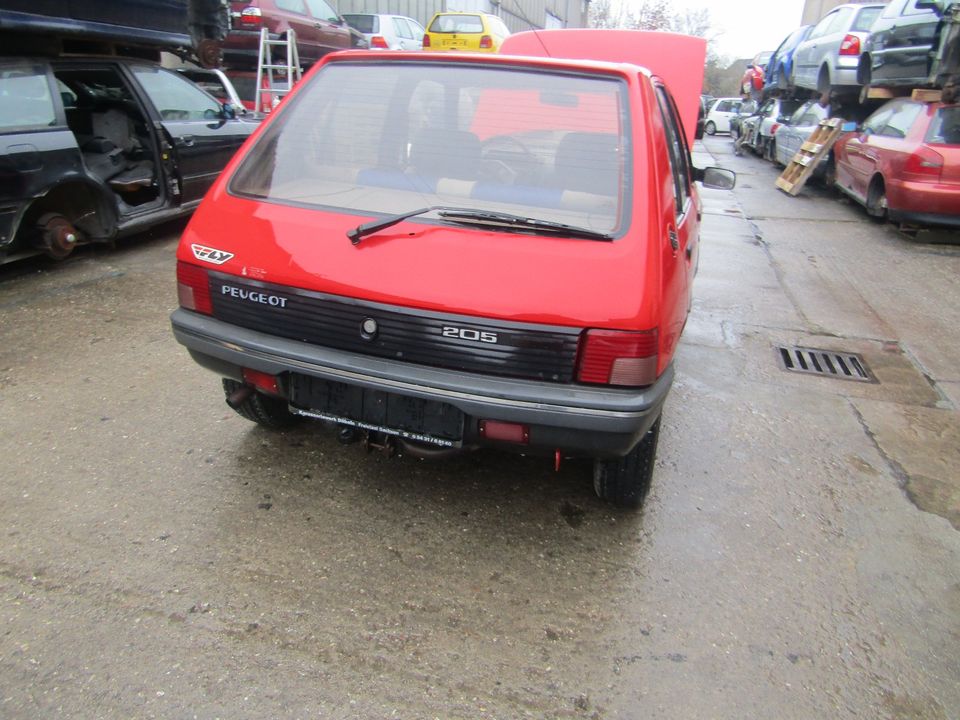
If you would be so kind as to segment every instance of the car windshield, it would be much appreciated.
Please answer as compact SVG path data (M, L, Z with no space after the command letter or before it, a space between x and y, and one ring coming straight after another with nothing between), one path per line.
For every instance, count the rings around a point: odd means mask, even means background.
M624 83L618 80L552 73L425 62L383 63L338 61L325 66L294 98L246 157L230 182L231 193L278 202L362 214L394 214L429 206L454 206L504 212L582 227L596 232L618 234L631 183Z

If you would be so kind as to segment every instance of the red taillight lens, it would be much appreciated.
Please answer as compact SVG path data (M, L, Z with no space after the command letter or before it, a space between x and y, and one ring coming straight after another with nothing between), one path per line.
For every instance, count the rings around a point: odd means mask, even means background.
M249 384L254 386L263 392L274 395L280 395L281 393L278 383L277 377L268 373L254 370L247 368L243 368L242 374L245 381Z
M922 146L908 158L904 166L903 177L911 180L925 182L939 182L944 164L944 157L927 146Z
M370 48L389 49L389 45L384 37L379 35L376 35L371 38L370 43Z
M486 439L510 442L520 444L529 444L529 427L521 424L487 420L481 420L479 424L479 434Z
M482 49L488 49L492 48L492 40L491 36L487 35L483 35L480 40L480 45L478 46Z
M262 23L262 14L260 9L256 7L250 7L252 8L247 8L242 11L240 17L240 23L245 26L255 26L259 27Z
M849 34L845 36L842 42L839 53L842 56L859 56L861 51L860 39L855 35Z
M178 262L177 267L178 299L181 307L212 316L212 303L210 294L208 273L205 269L188 263Z
M427 48L431 47L430 35L426 34L423 37L422 43L422 47Z
M774 123L771 128L770 135L774 135L781 126L781 124L779 123Z
M577 378L579 382L627 386L646 386L656 381L657 373L658 333L656 329L642 332L603 330L586 330L581 337Z

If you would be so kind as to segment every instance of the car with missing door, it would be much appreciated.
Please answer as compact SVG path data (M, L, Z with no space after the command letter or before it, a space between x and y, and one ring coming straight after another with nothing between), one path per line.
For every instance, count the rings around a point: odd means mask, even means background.
M595 492L618 505L639 506L651 482L664 400L672 384L677 345L687 318L698 260L701 207L697 182L732 188L731 171L694 168L690 154L699 101L706 44L698 38L628 31L566 30L516 34L505 45L506 55L389 52L333 55L314 68L276 110L212 189L184 233L176 255L180 307L171 315L174 334L197 362L221 377L228 404L245 417L271 429L312 418L339 426L342 441L364 437L369 445L420 457L436 457L484 446L546 456L557 465L566 457L592 458ZM652 61L653 70L628 61Z
M78 244L109 241L192 211L230 158L256 127L255 122L237 118L232 110L177 73L143 60L93 57L36 58L0 57L0 261L42 251L54 258L66 257Z

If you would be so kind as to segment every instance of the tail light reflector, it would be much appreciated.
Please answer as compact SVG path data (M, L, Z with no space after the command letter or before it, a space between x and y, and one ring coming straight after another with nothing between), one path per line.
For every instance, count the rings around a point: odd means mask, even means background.
M212 316L212 304L209 286L209 278L206 270L198 266L178 261L177 266L177 282L179 303L181 307Z
M839 53L842 56L859 56L861 51L861 46L859 37L855 35L849 34L844 37L841 45Z
M260 26L262 22L262 14L260 8L256 7L251 7L243 10L240 15L240 24L247 26Z
M479 47L483 49L488 49L492 48L492 40L491 36L487 35L483 35L480 40L480 44Z
M779 123L774 123L771 128L771 133L769 134L774 135L781 126L781 124Z
M909 156L905 164L903 174L904 178L924 182L939 182L944 164L944 159L942 155L927 146L921 146L918 150Z
M245 382L268 394L275 395L280 395L281 393L277 377L271 374L247 368L243 368L242 374Z
M389 45L384 37L380 35L373 35L370 41L370 47L373 48L385 49L389 49Z
M481 420L479 424L479 434L486 439L491 440L496 440L521 444L529 444L529 427L521 424L488 420Z
M422 42L422 46L423 48L427 48L431 47L431 43L429 34L424 34Z
M642 332L591 329L584 332L581 338L577 376L578 382L627 386L645 386L653 384L657 376L658 333L656 329Z

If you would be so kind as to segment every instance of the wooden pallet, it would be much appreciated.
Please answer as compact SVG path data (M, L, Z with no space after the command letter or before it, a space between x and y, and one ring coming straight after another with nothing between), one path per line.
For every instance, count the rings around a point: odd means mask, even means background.
M790 195L796 197L819 164L826 156L842 132L843 119L838 118L821 121L820 125L801 146L799 150L776 181L776 186Z

